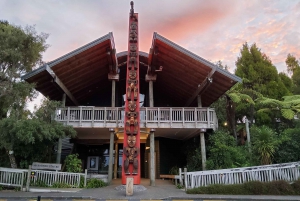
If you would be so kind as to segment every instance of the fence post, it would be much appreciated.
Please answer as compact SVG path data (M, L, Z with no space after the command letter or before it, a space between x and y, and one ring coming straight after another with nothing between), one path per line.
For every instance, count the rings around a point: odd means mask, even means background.
M30 182L31 176L31 165L29 165L29 168L27 174L26 190L28 193L29 191Z
M183 185L182 174L182 170L183 169L179 168L179 177L180 185Z
M21 191L24 191L23 187L24 181L24 171L22 171L21 182Z
M84 183L84 187L86 187L87 181L87 169L85 169Z
M185 187L185 191L187 191L187 168L184 168L184 179Z

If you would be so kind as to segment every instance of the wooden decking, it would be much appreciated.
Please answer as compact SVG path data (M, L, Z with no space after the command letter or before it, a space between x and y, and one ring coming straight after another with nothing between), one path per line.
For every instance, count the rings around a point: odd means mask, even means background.
M154 108L144 107L140 109L139 118L140 116L140 128L199 128L212 129L214 130L218 128L218 123L217 119L216 114L213 108L177 108ZM116 107L89 107L81 106L79 107L75 107L57 108L56 113L55 120L74 127L83 127L87 128L91 127L106 128L120 128L124 127L124 108Z

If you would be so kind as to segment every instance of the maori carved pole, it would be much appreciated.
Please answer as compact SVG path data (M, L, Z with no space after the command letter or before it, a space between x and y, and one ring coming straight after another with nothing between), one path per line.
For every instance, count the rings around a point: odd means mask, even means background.
M139 102L139 59L138 36L138 14L134 13L133 2L131 1L131 6L129 20L129 27L128 50L127 66L126 87L125 116L124 134L123 151L123 157L122 180L122 184L126 184L126 177L133 177L134 181L134 184L140 184L140 131L139 124L140 120L139 115L139 111L140 107Z

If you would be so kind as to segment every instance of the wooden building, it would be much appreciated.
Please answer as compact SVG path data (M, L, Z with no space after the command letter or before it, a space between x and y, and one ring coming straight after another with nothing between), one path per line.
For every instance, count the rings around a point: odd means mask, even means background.
M139 51L139 59L140 141L140 161L141 177L147 178L152 177L159 178L159 174L167 174L172 166L185 166L186 160L180 148L185 141L195 138L200 142L200 135L204 141L204 132L218 129L217 117L214 108L208 107L236 83L241 81L240 78L183 48L155 32L154 33L149 53ZM110 173L115 178L120 176L120 168L122 168L122 162L124 130L124 103L126 91L126 80L128 57L128 51L117 52L112 32L104 36L36 69L21 78L30 83L36 83L36 90L52 100L63 101L64 107L57 108L55 120L67 125L72 125L77 132L77 137L70 140L74 145L72 151L78 153L83 162L83 168L87 168L89 172L105 174ZM155 173L149 173L151 154L154 159Z

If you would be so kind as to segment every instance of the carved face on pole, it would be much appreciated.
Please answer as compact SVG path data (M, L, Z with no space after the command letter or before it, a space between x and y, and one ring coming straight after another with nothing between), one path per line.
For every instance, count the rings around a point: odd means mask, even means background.
M136 143L136 136L128 136L127 141L128 142L128 146L132 148L135 147Z

